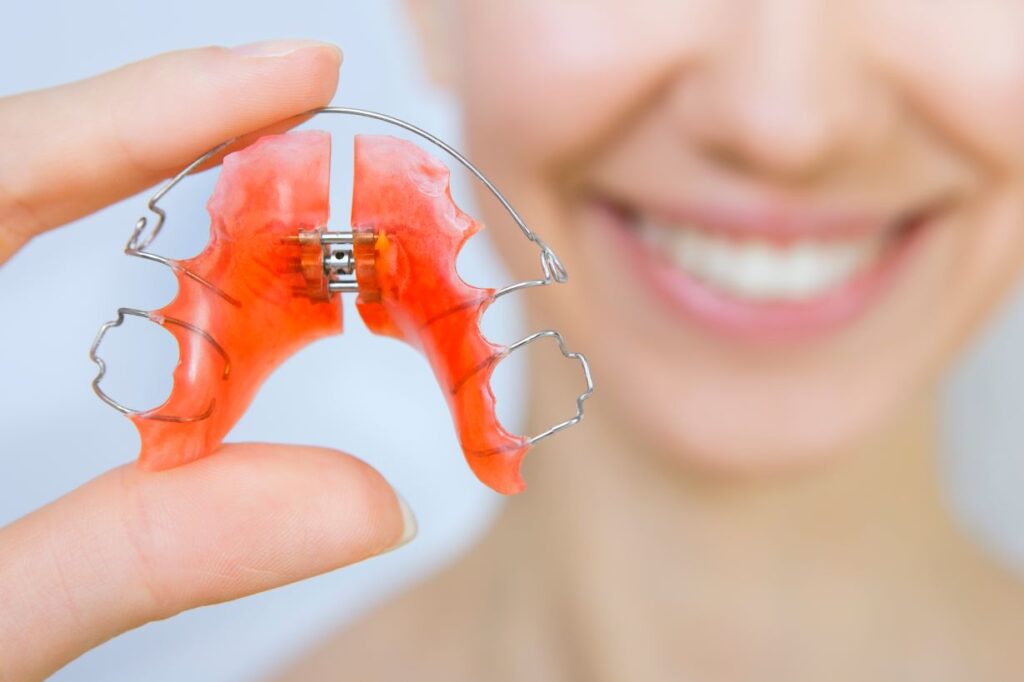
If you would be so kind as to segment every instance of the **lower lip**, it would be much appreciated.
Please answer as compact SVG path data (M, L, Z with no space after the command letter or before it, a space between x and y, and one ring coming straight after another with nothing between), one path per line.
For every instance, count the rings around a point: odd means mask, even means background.
M742 299L714 289L695 277L666 262L663 257L642 243L634 231L619 216L601 209L598 221L610 236L634 277L647 283L672 308L710 332L749 342L794 341L812 338L834 331L856 319L884 294L900 271L905 268L921 239L927 219L923 217L903 229L869 268L851 278L843 284L816 298L798 302L759 302Z

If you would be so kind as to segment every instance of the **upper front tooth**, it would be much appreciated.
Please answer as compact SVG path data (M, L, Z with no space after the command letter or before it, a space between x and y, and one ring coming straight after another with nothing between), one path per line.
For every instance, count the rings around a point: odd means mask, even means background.
M806 245L802 245L793 248L787 259L787 268L782 272L783 278L783 294L792 298L799 298L822 286L834 273L833 262L823 250Z
M728 288L732 286L739 268L740 255L738 251L718 239L707 239L704 250L707 259L705 269L706 275L712 283Z
M742 289L767 295L780 294L777 274L779 270L779 257L768 245L748 244L741 248L735 275L736 284Z
M710 236L695 229L658 228L660 238L668 240L663 247L668 256L681 268L718 288L754 299L803 299L835 287L863 266L877 251L878 245L871 240L842 244L801 243L788 248L779 248L760 241L739 243L733 240Z

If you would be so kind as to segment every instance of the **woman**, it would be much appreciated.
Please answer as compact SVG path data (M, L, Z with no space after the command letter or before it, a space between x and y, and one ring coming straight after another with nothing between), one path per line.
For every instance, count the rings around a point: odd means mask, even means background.
M1024 244L1024 6L1014 3L763 2L423 2L411 3L434 75L462 98L469 154L491 175L567 263L573 284L532 300L534 323L549 317L591 356L600 385L587 422L527 464L528 493L511 501L486 541L457 564L325 645L284 674L287 679L595 680L734 679L1023 679L1024 587L959 530L938 490L936 470L935 383L1019 273ZM406 539L413 526L385 482L352 458L298 448L233 445L217 456L155 478L121 468L0 532L0 669L15 679L41 676L118 631L204 603L228 599L359 560ZM328 47L274 43L235 51L209 50L161 57L87 83L2 101L0 261L33 232L60 224L165 176L217 141L329 101L336 81L337 53ZM537 357L530 426L544 426L575 394L579 377L566 366ZM21 140L63 125L68 98L97 112L125 112L110 125L98 114L78 139L34 147ZM133 85L165 81L187 88L165 103L140 100ZM514 270L533 271L533 254L519 254L513 231L494 229ZM209 513L218 492L241 485L260 491ZM52 180L84 166L57 196ZM502 216L484 199L484 219L498 225ZM251 516L269 503L290 513ZM113 135L126 152L103 156Z
M592 358L599 389L583 427L566 433L556 452L536 453L526 466L527 494L511 501L486 541L459 563L322 647L283 676L290 679L435 680L1024 680L1024 586L965 536L951 517L937 483L936 387L945 368L1018 275L1024 250L1024 11L1022 3L798 2L412 2L434 78L461 98L469 155L486 169L567 263L572 285L536 297L531 314L557 323ZM571 364L540 354L533 368L530 433L564 411L580 380ZM513 229L492 231L519 276L536 266ZM481 193L483 218L502 225L501 209Z

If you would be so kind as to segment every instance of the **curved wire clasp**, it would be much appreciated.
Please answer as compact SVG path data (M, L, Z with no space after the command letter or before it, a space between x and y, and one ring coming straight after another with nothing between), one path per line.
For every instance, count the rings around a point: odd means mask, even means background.
M215 403L212 399L202 412L196 415L182 416L156 414L154 410L136 410L125 406L107 394L100 385L106 373L106 363L98 354L99 348L107 332L112 328L121 326L125 321L126 316L139 317L162 326L171 325L179 326L199 336L213 347L224 360L224 367L221 377L222 381L228 378L231 368L230 360L226 352L210 334L192 324L182 320L132 308L120 308L117 312L117 319L104 323L100 328L90 349L89 358L100 368L92 383L93 391L107 404L126 416L138 416L156 420L183 423L202 421L212 415Z
M541 433L527 439L528 443L532 445L580 422L584 415L584 402L593 394L593 382L589 363L583 354L569 350L565 341L560 332L553 330L544 330L529 335L509 346L507 350L508 355L520 348L547 337L555 339L561 353L565 358L579 361L583 371L586 389L576 397L576 415L553 426Z
M518 290L568 282L568 273L557 255L526 223L504 195L489 178L454 147L431 133L413 124L390 115L358 108L329 106L310 110L286 120L307 119L322 114L348 115L375 120L396 126L423 138L453 157L485 186L509 214L525 237L539 248L542 277L537 279L522 281L497 290L491 296L492 301ZM207 280L174 261L147 251L165 225L167 213L158 203L181 181L211 159L237 142L239 138L235 137L218 144L194 160L157 190L147 202L148 209L156 216L155 225L146 233L149 222L145 215L139 218L125 247L126 254L160 263L197 281L234 305L238 302ZM576 416L527 439L532 445L579 422L584 415L583 402L593 394L594 387L588 360L581 353L569 351L560 333L554 330L544 330L525 337L508 347L508 353L547 337L555 338L564 357L580 361L584 371L585 389L576 399L577 411ZM125 414L147 414L126 408L102 391L99 384L105 373L105 364L96 352L107 330L123 323L125 313L151 318L149 312L120 309L117 320L103 324L90 352L90 359L100 368L92 389L105 402ZM190 421L205 418L212 409L212 404L206 414L196 417L153 417L175 421ZM208 338L219 350L223 352L213 339Z

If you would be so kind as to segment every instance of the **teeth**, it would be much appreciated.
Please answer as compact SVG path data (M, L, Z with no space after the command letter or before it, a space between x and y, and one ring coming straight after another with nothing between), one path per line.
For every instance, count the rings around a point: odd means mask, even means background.
M841 242L814 242L809 240L782 247L762 241L750 240L741 241L711 236L707 232L688 226L668 226L645 223L640 226L640 237L648 247L660 252L677 267L716 288L743 298L760 301L769 300L794 301L812 299L838 287L867 266L880 252L880 238Z

